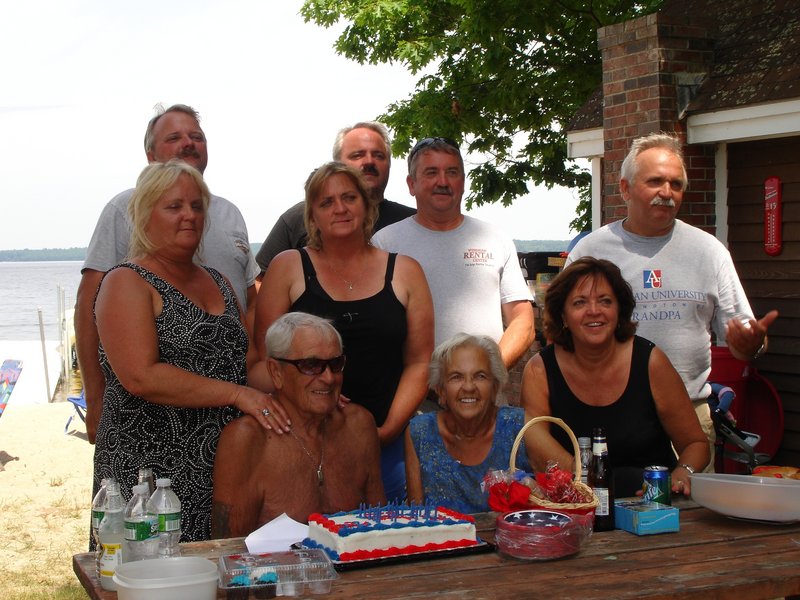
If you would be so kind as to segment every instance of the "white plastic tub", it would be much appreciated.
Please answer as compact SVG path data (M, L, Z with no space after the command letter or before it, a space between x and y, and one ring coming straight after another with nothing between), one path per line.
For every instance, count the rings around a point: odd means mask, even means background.
M711 510L730 517L782 523L800 522L800 481L796 480L750 475L705 473L691 474L691 496L694 501Z
M199 600L215 600L216 596L218 577L216 564L204 558L196 557L177 557L156 559L127 563L119 566L113 579L117 586L119 600L182 600L186 599Z

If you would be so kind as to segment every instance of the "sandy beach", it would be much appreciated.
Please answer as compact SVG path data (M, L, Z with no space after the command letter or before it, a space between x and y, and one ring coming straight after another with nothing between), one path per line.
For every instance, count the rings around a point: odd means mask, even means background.
M85 596L72 570L71 558L74 553L86 551L90 511L93 446L87 442L84 423L76 415L66 435L64 427L70 415L76 414L71 403L62 401L48 403L40 342L0 342L0 357L24 360L23 370L6 409L0 417L0 501L3 517L0 521L0 540L3 540L6 575L0 582L0 598L79 598ZM53 393L58 380L58 354L52 344L48 344L48 368Z

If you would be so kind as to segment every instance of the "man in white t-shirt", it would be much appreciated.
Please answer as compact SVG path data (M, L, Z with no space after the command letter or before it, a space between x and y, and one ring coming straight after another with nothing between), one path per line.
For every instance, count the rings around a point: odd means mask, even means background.
M96 225L82 270L82 277L77 292L75 314L76 347L87 409L86 414L87 434L90 442L94 443L96 429L100 419L105 382L100 368L98 352L99 340L93 316L93 306L98 287L105 273L127 257L131 226L127 209L133 188L119 193L106 205ZM200 252L203 262L215 268L228 278L247 317L248 327L252 329L256 290L254 283L259 271L251 251L246 225L238 208L226 199L212 195L208 212L208 227L204 233ZM164 162L179 157L203 173L207 165L208 157L205 134L200 126L198 113L188 105L177 104L165 109L160 109L147 125L144 144L148 162Z
M434 301L435 341L437 346L459 332L488 335L498 342L504 363L509 367L516 363L533 342L534 336L531 296L522 274L513 240L492 225L462 214L461 203L465 185L463 160L456 142L443 138L424 138L413 147L408 157L409 173L407 181L411 195L417 200L417 214L380 230L373 236L373 243L380 248L410 256L419 262L425 273Z
M726 342L732 354L742 361L759 357L766 351L768 326L779 316L774 310L759 320L755 320L727 248L713 236L676 218L688 183L680 142L675 136L658 133L635 139L621 167L620 190L628 209L627 218L602 227L581 240L569 254L567 264L584 256L607 259L617 264L633 291L637 303L632 319L638 322L637 334L651 340L664 351L681 376L706 434L712 443L715 437L707 401L710 391L707 379L711 369L711 331L715 333L719 341Z

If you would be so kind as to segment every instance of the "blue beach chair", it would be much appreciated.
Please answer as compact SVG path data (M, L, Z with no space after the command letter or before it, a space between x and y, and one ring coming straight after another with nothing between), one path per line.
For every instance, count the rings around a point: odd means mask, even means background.
M79 396L68 396L67 399L73 406L78 417L85 423L85 412L87 407L84 392L82 389ZM69 417L65 425L64 432L66 434L68 433L69 427L76 414L69 415Z

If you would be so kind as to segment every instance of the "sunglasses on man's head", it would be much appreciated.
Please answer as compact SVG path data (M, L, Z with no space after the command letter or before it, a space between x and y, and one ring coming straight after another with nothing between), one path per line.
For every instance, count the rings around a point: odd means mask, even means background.
M443 143L451 147L460 152L460 149L457 143L452 139L445 137L428 137L420 140L414 145L409 154L408 161L410 162L419 151L438 143Z
M326 368L330 368L332 373L338 373L343 371L346 362L346 358L343 354L330 359L309 358L295 359L291 359L276 357L271 357L278 361L291 364L295 366L301 374L312 376L318 375L324 372Z

